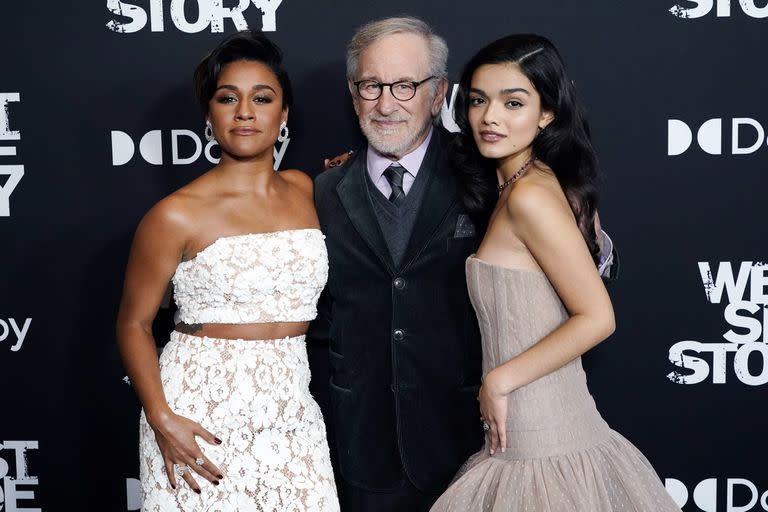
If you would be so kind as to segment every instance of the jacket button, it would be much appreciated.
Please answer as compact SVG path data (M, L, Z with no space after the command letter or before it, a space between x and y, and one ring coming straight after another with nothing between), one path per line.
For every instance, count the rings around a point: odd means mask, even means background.
M394 287L398 290L402 290L404 289L406 284L405 280L401 277L398 277L394 279L393 283Z
M404 338L404 331L401 329L395 329L393 332L393 339L397 341L402 341Z

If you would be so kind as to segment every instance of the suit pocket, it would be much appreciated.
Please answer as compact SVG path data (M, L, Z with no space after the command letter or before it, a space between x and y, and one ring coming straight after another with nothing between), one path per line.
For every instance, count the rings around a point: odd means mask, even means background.
M343 372L344 356L336 352L332 349L329 349L329 359L330 365L333 371L337 373Z
M469 215L465 214L459 214L457 217L456 225L454 233L454 237L458 238L463 237L476 237L476 228Z
M339 395L339 398L344 398L350 396L354 390L340 386L333 382L333 377L329 382L332 397L335 395Z

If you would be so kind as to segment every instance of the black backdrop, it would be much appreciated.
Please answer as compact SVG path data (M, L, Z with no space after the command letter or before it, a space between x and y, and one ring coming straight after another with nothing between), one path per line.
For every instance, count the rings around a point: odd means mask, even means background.
M605 177L601 218L622 252L622 276L611 288L619 326L615 335L585 358L591 387L604 417L646 454L686 512L768 510L768 472L765 468L766 382L768 378L768 328L765 321L768 286L766 222L760 207L766 184L768 110L765 99L768 10L765 0L578 1L381 2L286 0L146 0L86 2L28 0L0 5L0 510L138 510L137 399L123 380L113 329L129 245L136 222L153 203L212 166L203 152L194 159L204 126L191 95L190 75L196 63L223 35L239 28L265 28L283 49L297 94L289 121L290 139L278 145L282 166L318 173L322 160L356 145L359 136L344 80L344 47L356 27L373 18L405 13L423 17L449 40L451 82L473 51L491 40L511 32L538 32L551 38L561 50L588 110ZM315 393L323 404L327 359L323 347L310 347ZM160 314L157 340L163 340L170 328L168 311ZM222 19L217 4L235 14Z

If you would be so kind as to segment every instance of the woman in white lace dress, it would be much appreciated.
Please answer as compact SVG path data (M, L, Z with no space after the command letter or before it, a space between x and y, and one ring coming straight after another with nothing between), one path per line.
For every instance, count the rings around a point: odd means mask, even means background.
M262 35L244 32L228 37L202 61L195 72L196 91L207 122L206 134L218 141L223 156L216 167L156 204L139 223L131 251L117 326L118 342L126 368L143 406L140 424L140 471L145 511L336 511L338 505L322 415L308 391L309 375L304 337L328 273L327 253L313 205L311 179L298 170L273 172L273 147L286 122L293 94L277 47ZM181 320L158 361L151 325L166 288L172 279Z

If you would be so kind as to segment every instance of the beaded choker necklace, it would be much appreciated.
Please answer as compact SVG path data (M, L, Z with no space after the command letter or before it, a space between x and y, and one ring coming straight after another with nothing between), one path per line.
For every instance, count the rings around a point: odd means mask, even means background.
M508 179L500 185L498 185L498 191L500 192L504 190L508 186L518 180L527 170L536 159L535 157L532 157L523 164L523 166Z

